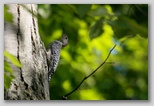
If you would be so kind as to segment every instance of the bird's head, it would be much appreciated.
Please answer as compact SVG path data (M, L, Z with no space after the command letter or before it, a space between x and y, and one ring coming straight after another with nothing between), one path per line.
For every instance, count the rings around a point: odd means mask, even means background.
M62 42L62 47L65 47L68 43L68 38L66 34L64 32L64 30L60 41Z

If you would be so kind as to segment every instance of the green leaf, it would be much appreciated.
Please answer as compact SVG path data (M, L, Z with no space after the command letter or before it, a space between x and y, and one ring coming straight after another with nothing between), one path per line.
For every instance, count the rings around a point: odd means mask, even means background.
M117 38L121 38L125 36L132 35L134 36L138 34L143 37L148 37L148 29L145 27L137 23L136 21L125 16L120 16L119 15L118 20L111 22L108 23L112 26L112 27L114 31L114 33Z
M100 7L94 10L90 11L90 15L93 16L107 16L105 15L109 16L110 15L105 7Z
M14 56L6 51L4 51L4 56L5 56L15 65L20 68L22 67L22 66L18 59Z
M102 28L104 19L102 17L100 20L96 21L96 23L91 27L90 32L90 39L96 38L97 37L101 35L102 32L103 34L103 29Z
M91 8L91 4L79 4L76 6L78 13L79 17L82 18L85 16L90 9Z
M5 69L4 74L4 87L7 89L9 89L10 85L12 81L15 77L14 78L14 74L7 61L4 60L4 71Z
M12 23L13 21L13 15L12 14L8 12L8 8L5 4L4 6L4 20L9 22Z
M5 73L4 74L4 87L7 89L11 88L10 87L11 81L12 83L12 78L10 77Z
M5 59L4 61L4 70L12 74L13 74L13 72L9 65L9 64Z

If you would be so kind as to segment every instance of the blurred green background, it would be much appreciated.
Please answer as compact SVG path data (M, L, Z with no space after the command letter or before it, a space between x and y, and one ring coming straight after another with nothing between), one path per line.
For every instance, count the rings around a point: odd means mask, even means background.
M38 19L39 31L41 38L46 46L54 40L59 39L62 33L63 27L69 39L69 45L61 50L61 56L59 64L55 74L52 79L50 85L50 96L52 100L57 100L62 99L62 96L68 93L74 89L80 82L84 77L88 75L100 65L108 55L110 49L116 44L117 44L116 48L112 52L106 64L101 67L96 73L89 78L72 94L67 98L70 100L135 100L148 100L148 5L146 4L82 4L38 4Z

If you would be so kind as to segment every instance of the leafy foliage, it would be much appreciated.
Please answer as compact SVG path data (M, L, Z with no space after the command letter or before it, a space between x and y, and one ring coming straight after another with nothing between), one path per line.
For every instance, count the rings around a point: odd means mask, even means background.
M12 14L8 12L8 8L5 4L4 6L4 20L9 22L12 23L13 21L13 15Z
M12 69L11 66L12 62L15 66L20 67L21 67L21 65L17 58L11 54L6 51L4 51L5 60L4 61L4 87L6 90L10 88L10 85L12 81L15 77ZM6 21L12 23L13 21L13 15L10 13L9 13L7 5L4 4L4 21Z
M12 69L11 69L9 64L7 64L9 63L4 60L4 71L5 69L4 74L4 86L7 90L9 88L12 81L12 79L16 78L14 77Z
M82 84L79 89L69 96L68 99L77 100L127 100L131 99L142 100L148 100L148 5L144 4L140 5L140 4L98 4L52 4L53 5L45 4L39 4L38 8L39 15L38 13L39 30L41 37L44 42L46 47L51 41L59 38L61 35L63 27L68 35L69 41L69 45L61 50L61 58L58 67L54 76L50 84L50 92L52 100L56 99L62 99L62 96L68 93L78 85L82 79L98 67L104 60L108 54L110 49L112 48L115 43L117 46L111 55L106 64L102 67L93 75Z
M8 58L11 62L12 63L18 67L21 68L21 65L18 59L13 55L6 51L4 51L4 56Z
M15 77L12 69L10 65L11 65L8 61L4 60L4 85L5 89L8 89L9 88L12 81ZM4 55L6 58L7 59L16 66L20 68L21 68L21 65L17 58L11 54L6 51L4 51Z

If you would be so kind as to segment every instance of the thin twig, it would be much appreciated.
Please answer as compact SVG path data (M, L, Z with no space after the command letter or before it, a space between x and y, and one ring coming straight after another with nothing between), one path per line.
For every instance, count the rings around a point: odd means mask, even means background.
M87 76L83 78L83 79L76 88L69 93L63 96L63 99L66 100L68 96L77 90L83 82L96 72L101 66L105 64L111 53L116 46L116 43L110 51L107 57L106 58L99 67L98 67L91 73Z

